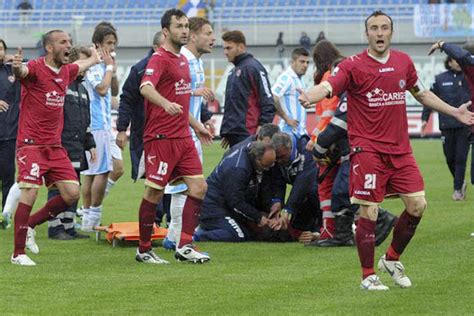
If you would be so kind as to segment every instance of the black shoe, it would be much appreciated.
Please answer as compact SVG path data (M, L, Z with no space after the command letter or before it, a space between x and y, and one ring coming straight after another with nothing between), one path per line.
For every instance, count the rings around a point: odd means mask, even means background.
M334 216L335 224L335 234L333 238L314 241L306 245L308 246L327 247L354 246L354 235L352 230L352 226L354 217L353 213L347 212L344 214Z
M75 238L63 231L61 231L53 235L49 236L50 239L59 240L72 240Z
M384 242L389 235L396 223L399 218L388 211L383 209L379 207L377 220L376 224L375 235L375 245L378 246Z
M76 232L73 234L68 234L75 239L85 239L90 238L90 236L85 234L81 234Z

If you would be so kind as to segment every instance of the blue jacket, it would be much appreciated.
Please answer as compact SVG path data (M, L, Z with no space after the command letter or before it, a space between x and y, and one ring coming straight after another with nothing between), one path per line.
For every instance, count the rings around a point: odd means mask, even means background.
M19 114L19 110L21 87L20 81L16 80L12 71L11 64L0 64L0 99L6 102L11 107L5 112L0 112L0 141L7 140L15 140L17 135L18 122Z
M223 138L227 135L243 135L247 136L255 134L258 127L266 123L272 123L275 113L275 107L267 72L261 63L248 53L244 53L235 58L234 64L235 66L228 75L225 96L224 114L220 134Z
M435 81L431 88L432 92L445 102L452 106L457 107L467 102L471 99L471 93L467 82L464 73L460 72L459 73L449 70L435 76ZM462 128L466 126L454 118L443 113L439 113L439 127L441 130L451 128ZM428 121L432 110L424 106L422 116L422 121Z
M228 216L241 220L259 223L262 216L261 212L256 208L256 203L262 179L262 173L256 170L254 163L249 155L249 147L246 146L234 149L222 159L207 179L208 189L205 197L200 215L201 220L206 220L214 218L220 218Z

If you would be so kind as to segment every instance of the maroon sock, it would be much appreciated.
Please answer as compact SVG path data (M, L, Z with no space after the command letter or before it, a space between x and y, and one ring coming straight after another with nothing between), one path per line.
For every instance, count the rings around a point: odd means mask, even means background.
M47 201L43 208L38 211L29 218L28 224L32 229L36 226L41 224L49 219L55 218L59 214L65 211L69 206L62 198L60 195L59 195Z
M358 222L355 236L357 247L362 269L363 279L372 274L375 274L374 267L375 238L375 231L376 221L372 221L369 219L361 217Z
M180 240L178 246L180 248L185 245L192 243L192 238L195 229L198 224L199 215L201 207L203 200L191 196L187 196L186 201L183 208L182 223L182 227L180 235Z
M393 233L393 239L390 247L398 254L398 257L402 254L408 244L415 233L417 227L422 217L416 217L411 215L405 210L400 216L397 223L394 228ZM389 252L387 252L386 255L387 260L396 260L400 259Z
M26 204L20 202L17 207L14 219L14 257L15 257L21 254L25 254L25 246L28 227L28 222L32 208L33 207Z
M153 230L155 219L156 208L157 204L148 201L143 198L139 210L139 232L140 236L139 245L139 252L142 253L149 251L152 248L151 243L151 238Z

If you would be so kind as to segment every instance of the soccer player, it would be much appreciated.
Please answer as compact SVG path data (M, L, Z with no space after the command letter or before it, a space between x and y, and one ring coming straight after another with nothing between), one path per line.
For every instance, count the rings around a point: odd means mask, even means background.
M420 103L440 112L448 114L469 125L474 124L474 114L467 110L468 103L456 109L445 103L424 87L418 79L413 62L407 54L389 48L393 32L393 23L391 17L381 11L375 11L365 20L366 34L369 45L367 50L359 54L348 58L339 64L333 76L300 96L301 102L305 107L326 97L339 94L346 90L348 94L348 110L347 115L349 140L352 152L351 159L350 190L352 202L360 205L360 217L356 233L356 242L362 269L362 280L360 287L366 290L385 290L389 288L382 284L374 269L374 237L378 206L383 201L385 194L397 194L404 202L405 210L401 215L394 229L393 240L386 253L379 261L378 266L380 270L389 272L396 284L404 288L410 287L411 283L399 258L414 235L426 205L423 180L413 155L409 141L406 111L405 91L409 90Z
M194 17L189 19L189 23L190 33L188 42L181 50L181 54L185 56L188 61L189 65L191 80L191 94L189 111L197 121L201 119L201 105L204 100L210 102L214 100L214 93L209 88L205 87L205 76L203 64L201 57L204 54L211 53L216 39L211 24L207 19L200 17ZM165 194L171 194L170 213L171 220L168 229L167 237L163 241L164 248L174 250L176 241L181 230L182 211L186 200L185 192L187 188L185 184L168 185L165 190ZM200 140L191 128L191 134L202 164L202 146ZM214 128L212 122L209 120L204 122L204 126L213 134Z
M165 43L152 56L146 68L140 90L145 100L145 129L144 134L145 168L146 175L144 195L139 209L140 240L136 255L136 261L154 264L169 263L159 257L152 251L151 238L155 216L156 205L161 200L165 186L178 180L184 181L188 188L186 201L184 205L182 219L182 228L177 244L175 259L193 262L205 262L210 260L209 256L196 250L192 242L192 236L197 225L200 210L207 188L202 172L202 166L189 130L190 123L202 141L208 142L212 141L212 136L204 126L196 121L189 112L190 99L192 88L188 62L185 56L180 53L182 46L188 43L189 29L189 22L183 11L176 9L170 9L164 13L161 19L162 30L165 37Z
M68 59L71 47L71 42L68 34L61 30L52 30L45 34L43 44L47 55L31 61L26 65L22 64L23 55L21 47L14 56L12 64L15 76L22 82L22 95L17 142L17 148L18 182L21 189L20 200L16 211L14 225L14 239L15 249L10 261L14 264L30 266L36 263L25 254L25 244L34 253L38 253L39 249L34 239L34 228L40 224L62 212L79 199L79 185L76 173L65 151L61 145L61 133L64 121L63 112L64 99L68 85L75 80L78 74L99 62L99 55L95 49L91 47L91 57L70 64ZM54 185L58 188L60 194L47 202L43 208L30 217L30 214L38 193L38 188L43 182L43 176L47 187Z
M261 63L250 54L246 52L246 40L244 34L240 31L236 30L227 32L222 35L224 54L229 62L233 63L235 67L231 71L228 76L226 86L224 112L220 133L222 140L221 146L225 149L230 146L231 147L251 135L257 134L258 130L263 124L272 122L274 117L275 109L273 98L270 88L267 72Z
M305 86L302 78L305 74L309 65L309 53L305 48L301 47L293 50L291 58L291 66L279 76L276 82L272 87L272 91L276 109L276 112L281 118L279 125L282 132L293 134L298 138L304 135L307 135L306 124L306 109L302 107L298 100L300 90L304 90Z
M97 26L92 36L92 41L101 52L103 60L103 62L90 68L86 74L84 84L88 91L90 97L91 117L91 127L96 143L96 158L93 162L88 154L88 161L89 169L82 172L84 178L82 187L83 205L83 216L81 229L86 232L91 232L94 228L100 224L102 213L102 204L105 194L109 178L109 173L113 170L114 160L122 160L121 152L116 145L111 130L111 96L118 91L118 83L115 74L115 61L111 54L115 50L115 46L117 42L117 35L115 29L110 25L106 23Z

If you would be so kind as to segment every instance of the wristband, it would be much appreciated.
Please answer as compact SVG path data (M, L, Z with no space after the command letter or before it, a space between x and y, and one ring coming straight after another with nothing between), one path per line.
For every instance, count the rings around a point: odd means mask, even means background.
M114 68L114 66L112 65L107 65L105 71L106 69L106 73L108 71L113 72Z

